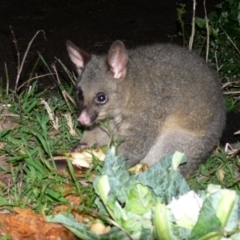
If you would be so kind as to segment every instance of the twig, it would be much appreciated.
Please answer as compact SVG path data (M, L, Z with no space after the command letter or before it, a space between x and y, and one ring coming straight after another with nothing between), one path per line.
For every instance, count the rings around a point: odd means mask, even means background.
M38 76L33 77L29 79L22 84L17 88L17 92L25 85L33 80L41 78L48 76L51 76L55 74L53 73L48 73L46 74L45 74Z
M240 83L240 79L239 81L235 81L224 83L222 87L223 89L229 86L229 85L238 84Z
M208 20L207 13L206 4L206 0L204 0L203 3L204 7L205 19L206 23L207 39L206 54L206 62L208 62L209 50L210 33L210 32Z
M217 51L215 50L214 54L215 56L216 67L218 74L219 72L223 66L222 64L219 68L218 63Z
M229 40L237 51L240 56L240 51L229 35L226 33L226 31L222 28L223 31L226 35Z
M67 69L67 68L62 62L60 59L55 58L60 64L68 76L71 81L73 85L76 85L77 77Z
M44 30L40 30L38 31L37 31L35 35L33 37L29 43L27 48L25 52L19 68L18 70L15 86L14 91L15 95L17 94L18 82L19 84L20 77L25 61L30 48L33 42L39 33L42 32L45 38L45 34Z
M191 35L189 41L189 49L191 52L192 48L195 34L195 20L196 4L196 0L193 0L193 13L192 22L192 26Z
M30 74L29 79L32 78L32 77L39 62L40 58L39 55L36 61Z
M61 82L57 71L55 63L54 62L51 66L53 69L56 75L56 78L59 85L61 85Z
M4 62L5 73L6 77L6 95L10 94L9 93L9 76L6 62Z
M70 110L72 110L72 109L68 101L68 98L75 106L76 104L72 97L67 93L67 91L61 87L61 83L56 67L55 62L54 64L53 62L52 67L56 75L56 80L57 78L58 85L64 98L64 99L66 102Z
M222 94L227 95L240 94L240 91L231 91L233 92L228 91L230 92L225 92Z
M13 35L13 42L15 46L17 54L17 68L19 72L20 66L20 52L19 51L17 39L16 40L15 34L12 28L12 26L10 26L12 37Z

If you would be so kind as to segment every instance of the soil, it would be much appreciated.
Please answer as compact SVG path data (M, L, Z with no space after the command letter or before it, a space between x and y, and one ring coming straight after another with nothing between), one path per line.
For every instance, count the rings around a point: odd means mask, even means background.
M68 57L65 44L66 40L69 39L82 48L90 52L99 53L106 52L113 41L117 39L123 40L127 47L134 47L138 45L151 44L157 42L170 42L181 44L181 40L179 36L180 27L177 21L177 13L176 9L179 3L186 4L187 13L184 18L186 25L186 29L190 30L191 26L192 6L192 1L186 0L169 0L167 1L159 0L64 0L60 1L56 0L42 1L44 0L1 0L0 15L1 19L0 24L0 76L5 87L6 83L5 62L7 67L7 71L10 81L10 87L13 88L17 74L17 53L19 50L21 60L31 39L38 30L45 30L46 40L41 32L34 41L27 56L21 76L21 81L25 81L30 75L38 57L38 52L40 52L49 66L54 62L56 57L62 60L67 67L71 68L72 66ZM230 133L228 128L223 138L225 142L228 140L228 135L240 129L240 122L237 114L228 119L231 126ZM48 86L54 86L53 79L49 78L39 80L39 87L44 88ZM223 0L212 0L206 2L208 12L213 11L216 4ZM46 68L42 64L38 64L34 71L40 75L47 72ZM198 1L197 8L197 16L203 16L203 12L202 1ZM17 52L13 39L10 27L11 26L17 41ZM235 137L230 141L236 141Z

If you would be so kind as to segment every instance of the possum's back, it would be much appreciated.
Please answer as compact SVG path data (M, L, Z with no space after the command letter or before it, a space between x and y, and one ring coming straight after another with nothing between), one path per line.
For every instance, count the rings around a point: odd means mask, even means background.
M220 85L220 81L215 70L206 64L203 59L196 54L186 49L174 45L164 44L160 44L147 47L142 47L129 52L131 63L128 69L130 73L131 78L138 82L138 86L142 86L142 91L146 92L146 100L149 106L152 105L160 111L155 111L161 113L163 111L169 114L173 114L178 110L185 120L185 114L189 122L194 122L196 119L198 125L202 125L200 128L205 126L208 122L219 119L219 121L224 122L225 118L225 105ZM138 77L131 76L137 72ZM131 68L135 68L131 74ZM135 70L138 66L138 71Z

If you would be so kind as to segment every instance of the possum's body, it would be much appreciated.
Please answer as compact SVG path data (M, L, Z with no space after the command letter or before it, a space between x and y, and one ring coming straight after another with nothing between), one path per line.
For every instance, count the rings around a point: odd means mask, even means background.
M169 154L177 150L185 153L188 159L187 164L181 165L181 172L186 176L192 173L207 157L218 142L225 124L225 105L217 73L206 64L198 55L178 46L163 44L159 44L127 51L122 41L116 41L112 45L107 55L97 56L88 54L71 43L67 43L70 58L76 66L79 74L77 85L79 99L81 103L81 112L78 119L83 125L92 126L89 130L85 130L81 143L87 144L87 146L108 144L110 140L109 132L95 122L108 119L108 123L113 132L114 140L125 140L119 147L119 152L127 158L127 164L131 166L139 162L143 162L151 166Z

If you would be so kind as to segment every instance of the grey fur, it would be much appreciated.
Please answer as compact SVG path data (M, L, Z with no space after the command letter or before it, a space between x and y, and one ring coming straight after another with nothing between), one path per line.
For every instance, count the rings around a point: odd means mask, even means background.
M225 124L225 104L219 80L216 71L212 69L196 54L178 46L167 44L159 44L141 47L127 51L121 41L115 41L108 54L99 56L93 55L88 59L87 64L83 63L83 68L72 58L73 50L78 51L76 46L68 42L67 44L70 57L77 67L80 73L77 88L83 90L84 100L82 107L88 116L98 113L98 117L91 129L85 131L81 143L85 143L89 146L94 144L99 145L108 144L110 140L109 135L106 130L99 126L96 121L109 119L108 124L113 132L114 140L125 139L119 148L119 153L127 157L128 167L140 162L152 165L159 161L165 156L177 150L185 153L188 159L187 164L181 166L181 172L185 177L193 173L199 165L206 159L213 149L217 145ZM99 106L95 104L96 95L99 91L105 93L108 98L107 103ZM119 78L114 76L114 64L112 67L109 61L118 62L121 66ZM82 49L79 55L81 59Z

